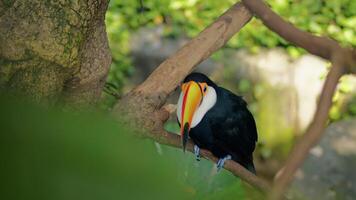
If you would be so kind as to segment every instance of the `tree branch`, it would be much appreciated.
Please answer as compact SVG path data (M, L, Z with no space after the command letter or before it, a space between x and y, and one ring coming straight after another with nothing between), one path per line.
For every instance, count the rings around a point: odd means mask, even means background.
M249 22L252 16L248 10L240 3L237 3L229 9L213 23L174 54L158 66L154 71L141 85L136 88L136 91L151 91L162 92L168 94L174 90L184 78L187 75L191 72L196 65L203 61L220 48L247 23ZM164 84L157 85L157 83L162 82L164 79Z
M261 19L266 26L288 41L303 48L313 54L332 61L333 66L327 76L320 98L314 118L312 122L299 142L294 147L288 158L286 163L276 179L269 199L280 199L292 180L296 171L302 164L311 148L317 143L322 136L328 119L328 115L332 102L332 97L341 76L345 73L347 68L350 73L355 73L356 58L355 50L343 48L335 41L328 38L315 36L307 32L300 30L284 20L270 9L262 0L242 0L245 6L253 13Z
M227 160L225 163L224 168L229 171L235 176L240 178L247 183L264 193L265 193L271 189L268 183L264 180L258 177L247 170L237 162L231 160ZM162 130L162 131L159 135L161 136L159 137L153 137L152 139L159 143L170 146L178 148L181 148L181 139L179 135ZM203 157L215 163L218 161L218 158L213 155L210 151L203 149L201 149L200 153L202 157ZM187 152L188 151L193 152L193 144L190 140L186 147Z
M355 73L356 69L355 62L356 64L356 51L354 50L341 47L337 42L326 37L315 36L305 31L302 31L283 19L277 14L272 11L263 1L259 0L242 0L243 4L263 22L267 27L273 31L278 34L286 40L306 50L310 53L321 57L328 60L331 60L336 52L342 52L344 59L344 67L348 68L349 72Z
M274 187L270 196L270 199L279 199L293 179L296 171L301 166L303 162L306 158L310 150L320 139L323 135L326 124L327 123L329 110L332 104L332 98L339 80L344 73L344 69L342 65L342 56L333 59L333 66L328 74L325 82L323 88L313 120L303 136L295 146L288 157L285 165L279 174L275 181Z

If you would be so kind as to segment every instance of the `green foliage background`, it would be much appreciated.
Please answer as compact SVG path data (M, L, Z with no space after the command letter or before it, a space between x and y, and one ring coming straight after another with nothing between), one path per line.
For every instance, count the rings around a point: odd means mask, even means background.
M114 61L112 66L109 81L114 83L117 87L120 94L126 76L132 72L132 64L129 57L130 47L129 43L130 35L138 29L144 27L151 27L160 25L164 25L164 32L166 37L194 37L215 19L236 2L235 0L218 1L214 0L115 0L111 0L106 17L107 30ZM275 12L279 14L284 18L304 30L319 35L326 35L338 41L345 46L356 46L356 35L355 31L356 23L356 1L352 0L268 0L267 2ZM258 19L254 19L229 41L226 48L246 48L253 52L258 52L260 48L284 47L293 57L297 57L305 52L299 48L293 46L269 30ZM219 52L214 57L219 59Z

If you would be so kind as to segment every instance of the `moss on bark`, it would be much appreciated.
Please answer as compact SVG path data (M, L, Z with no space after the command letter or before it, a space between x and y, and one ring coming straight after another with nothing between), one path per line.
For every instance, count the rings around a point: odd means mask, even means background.
M86 1L80 0L24 0L20 1L2 0L0 6L0 88L13 90L29 96L36 101L46 101L55 102L60 99L69 104L88 104L95 103L99 97L106 77L111 60L105 31L104 18L108 2L104 0L90 0Z

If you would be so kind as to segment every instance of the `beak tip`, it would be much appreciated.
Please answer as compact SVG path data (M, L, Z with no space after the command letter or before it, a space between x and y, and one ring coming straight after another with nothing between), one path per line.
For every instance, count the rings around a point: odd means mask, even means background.
M182 145L182 149L184 154L186 151L186 141L183 140Z
M189 130L189 125L187 122L184 126L182 138L182 143L183 153L187 152L186 151L186 145L188 141L189 137L189 132L188 134Z

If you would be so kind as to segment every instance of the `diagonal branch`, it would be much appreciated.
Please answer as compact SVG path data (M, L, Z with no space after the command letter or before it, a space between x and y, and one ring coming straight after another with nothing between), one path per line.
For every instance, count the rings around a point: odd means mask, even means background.
M241 178L244 181L253 186L260 191L265 193L271 189L267 182L249 171L242 166L236 162L228 159L225 163L224 168L229 171L236 176ZM181 148L181 139L179 135L172 133L166 131L162 129L160 129L159 137L150 137L156 141L156 142L174 147ZM213 155L210 151L201 148L200 154L205 158L215 163L218 161L218 158ZM163 107L159 113L159 119L164 123L169 117L171 111L170 111ZM187 151L193 152L193 144L190 140L186 147Z
M249 22L252 17L250 13L241 3L237 3L229 9L213 23L204 30L198 35L157 67L154 71L135 91L141 91L153 90L157 92L162 92L168 94L174 90L184 78L187 75L192 71L195 66L209 57L213 53L225 45L228 40L238 32L245 24ZM164 79L164 84L157 85L158 82L162 82Z
M296 144L291 152L285 165L279 176L277 177L271 194L269 199L280 199L282 195L292 180L297 169L301 166L309 151L319 140L322 136L328 119L328 114L332 101L332 97L336 88L339 78L345 73L346 69L351 73L355 73L356 59L356 54L354 49L347 49L342 47L335 41L328 38L315 36L307 32L300 30L284 20L270 9L262 0L242 0L245 6L253 13L262 20L265 25L272 30L288 41L303 48L313 54L332 61L333 66L327 76L320 98L317 109L312 122L299 142Z
M264 193L265 193L271 189L267 182L264 180L258 177L247 170L237 162L231 160L227 160L225 163L224 168L229 171L235 176L240 178L247 183ZM166 131L160 134L160 135L165 137L155 138L154 140L159 143L178 148L181 148L181 140L179 136L179 135L172 133L166 132ZM210 151L203 149L202 148L200 152L202 156L203 157L215 163L218 161L218 158L213 155ZM193 143L189 140L186 150L192 152L193 152Z

